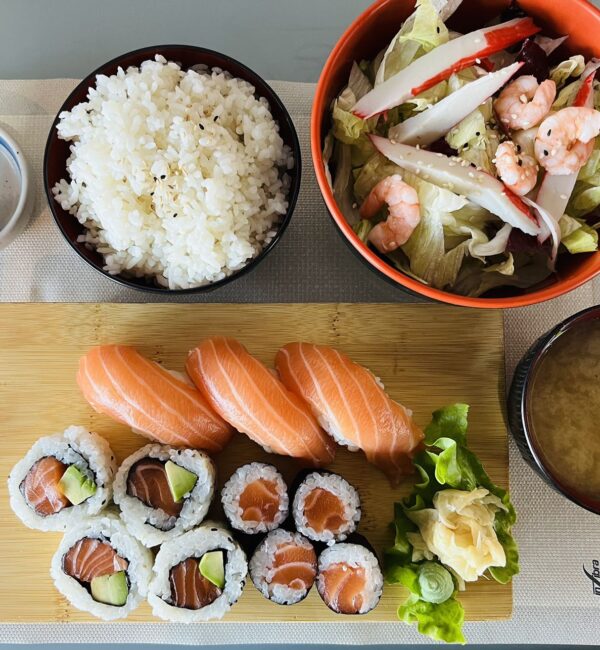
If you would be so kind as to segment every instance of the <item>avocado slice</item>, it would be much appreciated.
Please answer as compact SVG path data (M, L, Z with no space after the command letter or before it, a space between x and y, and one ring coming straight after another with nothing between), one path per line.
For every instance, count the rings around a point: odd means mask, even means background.
M59 488L73 505L78 505L96 493L97 487L95 483L84 475L74 464L67 468L59 482Z
M219 550L215 551L211 551L204 554L199 561L199 570L202 576L220 589L223 589L225 582L225 577L224 556L223 551Z
M91 593L94 600L102 603L119 607L125 605L128 595L128 586L125 571L121 571L113 574L100 576L92 579L91 584Z
M181 501L185 495L192 491L198 479L197 475L178 465L169 460L165 464L165 468L168 484L174 501L177 503Z

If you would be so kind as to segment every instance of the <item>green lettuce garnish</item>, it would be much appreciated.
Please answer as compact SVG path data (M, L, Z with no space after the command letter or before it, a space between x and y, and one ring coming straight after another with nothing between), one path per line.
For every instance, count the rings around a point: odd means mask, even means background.
M362 135L371 132L371 125L369 120L364 120L356 116L349 110L344 110L339 99L334 102L332 113L333 125L333 135L340 141L346 144L355 144Z
M424 111L448 95L448 90L447 81L441 81L430 88L411 98L398 107L399 114L404 120L412 116L416 113ZM393 137L392 133L389 137Z
M503 261L492 265L484 265L481 261L474 259L467 259L460 271L455 284L452 289L456 294L476 297L485 294L495 288L505 286L513 286L519 288L526 288L536 285L549 277L552 272L548 265L548 257L543 251L535 254L521 253L513 254Z
M561 62L550 70L550 79L554 81L557 87L561 87L570 77L579 77L583 72L585 65L585 58L581 55L575 55L566 60Z
M399 620L409 624L416 624L418 632L435 640L444 641L448 643L466 643L462 630L464 619L464 610L460 602L453 597L440 604L426 602L415 595L411 595L407 601L399 607L397 613Z
M426 549L421 548L422 539L416 525L410 518L413 513L433 507L434 497L440 491L452 489L470 492L481 487L500 500L503 508L497 510L494 520L494 531L504 551L506 562L505 567L491 567L488 571L490 577L501 583L507 583L519 570L519 560L518 549L511 531L516 519L515 512L507 491L492 482L476 456L467 448L468 406L464 404L454 404L433 413L432 421L425 430L425 449L415 456L414 462L419 478L410 496L403 501L395 504L393 526L395 534L393 546L385 551L385 575L387 583L400 583L410 591L409 599L399 607L398 617L405 622L417 624L419 632L434 639L454 643L465 643L462 631L464 613L461 603L456 599L457 589L448 599L441 603L426 602L419 584L419 575L422 567L436 561Z
M600 205L600 138L596 138L594 149L585 165L580 169L575 187L570 197L567 212L559 222L561 229L561 242L570 253L591 252L598 250L598 234L596 230L584 222L580 218L597 209Z
M359 204L361 204L378 182L391 175L396 174L402 174L403 170L377 151L362 167L355 172L356 174L354 181L354 194Z
M451 191L423 180L416 175L405 172L403 176L404 180L416 189L421 207L421 219L417 227L402 249L410 261L411 272L433 286L441 288L454 283L467 251L467 243L459 244L448 252L445 248L444 220L449 214L462 208L467 204L467 200Z
M367 141L366 135L374 130L377 119L364 120L354 115L351 111L356 102L371 90L372 86L368 78L358 64L354 62L351 69L348 84L333 104L332 112L333 128L333 135L343 143L353 145Z
M336 172L332 187L334 196L343 213L352 225L358 222L360 217L354 200L353 191L352 164L351 166L352 149L351 145L336 141L334 147L334 156Z
M559 224L561 231L561 244L564 245L571 254L594 252L598 249L598 232L585 223L583 220L570 217L566 214L560 219Z
M499 140L499 134L493 129L488 127L493 112L491 98L466 117L449 132L445 139L450 146L458 151L459 157L483 169L489 173L495 174L495 169L492 162Z
M378 85L408 66L412 61L449 40L449 33L444 23L439 16L431 0L418 0L416 8L412 15L404 22L400 30L391 42L384 54L375 79L375 85Z
M571 216L577 218L588 214L600 206L600 185L596 185L590 184L586 181L577 181L574 189L571 195L566 211Z

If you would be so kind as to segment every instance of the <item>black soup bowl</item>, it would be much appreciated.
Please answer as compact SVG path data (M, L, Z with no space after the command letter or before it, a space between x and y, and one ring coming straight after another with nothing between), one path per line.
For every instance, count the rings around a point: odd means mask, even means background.
M120 56L102 65L81 81L64 102L52 124L46 145L43 165L44 187L51 212L62 234L74 250L97 271L110 279L130 288L159 294L180 295L208 292L228 284L256 267L277 244L289 224L297 202L301 180L301 154L297 133L291 117L281 100L271 87L256 73L238 61L224 54L200 47L188 45L159 45L139 49ZM276 234L257 256L249 260L246 265L225 278L203 286L186 289L169 289L158 285L151 279L109 274L104 268L103 256L77 239L85 230L73 215L62 209L52 194L52 188L61 178L70 178L65 166L70 153L70 142L59 139L56 129L60 113L71 109L78 104L87 100L88 90L95 85L97 75L114 75L119 68L126 69L131 66L139 66L148 59L152 59L157 55L162 55L166 60L178 63L184 71L195 65L203 64L211 68L217 67L252 84L257 97L263 97L268 101L271 113L278 125L281 138L291 150L294 160L294 168L286 171L291 181L287 196L288 209L275 226Z
M544 362L558 341L564 342L565 335L572 337L581 333L583 327L593 323L594 328L600 327L600 304L584 310L568 318L537 340L529 349L518 364L514 374L508 397L508 418L511 432L524 459L548 485L573 502L590 511L600 515L600 495L591 494L575 487L575 483L559 476L561 470L553 469L550 455L546 455L543 443L539 438L544 436L539 430L539 437L535 430L532 404L536 397L535 384L538 377L544 377ZM585 388L600 391L600 362L598 372L594 372L595 379ZM565 440L565 444L580 446L582 439L576 440ZM577 391L579 386L568 384L569 391ZM595 355L586 358L593 364ZM539 403L538 408L544 408L545 404ZM600 420L596 419L596 425L600 427ZM600 428L597 435L600 440ZM565 371L565 382L568 376Z

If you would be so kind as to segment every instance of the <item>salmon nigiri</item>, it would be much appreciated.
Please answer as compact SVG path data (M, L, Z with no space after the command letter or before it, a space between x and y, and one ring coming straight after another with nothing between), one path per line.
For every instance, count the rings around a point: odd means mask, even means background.
M298 458L317 466L331 462L334 457L334 445L329 437L321 428L307 405L299 397L288 391L275 374L250 354L242 344L232 338L214 337L204 341L188 355L186 370L194 382L207 397L211 405L225 420L270 452Z
M333 348L307 343L290 343L278 351L275 364L282 381L287 388L308 402L322 426L338 443L346 446L352 451L363 450L368 460L382 470L393 485L398 484L404 475L412 470L411 457L423 438L422 430L413 422L410 412L398 403L390 399L375 376L366 368L355 363Z
M107 415L149 438L165 444L203 449L209 452L220 452L231 438L233 430L210 406L202 394L188 382L175 376L156 363L147 359L131 347L118 345L104 345L93 348L80 360L77 381L85 398L95 410Z

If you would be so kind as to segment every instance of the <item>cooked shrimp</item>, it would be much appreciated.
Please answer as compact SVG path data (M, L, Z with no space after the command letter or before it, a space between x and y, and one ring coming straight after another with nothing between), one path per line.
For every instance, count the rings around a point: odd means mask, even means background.
M385 178L376 185L364 201L360 209L360 216L364 219L372 219L384 205L388 205L388 216L386 221L378 224L369 232L368 240L381 252L386 253L396 249L407 241L420 221L420 207L417 193L415 189L403 181L401 175L395 174Z
M535 142L535 154L541 165L552 175L568 175L576 172L584 166L593 151L594 143L594 138L600 134L600 112L592 108L582 107L567 107L547 117L540 125Z
M534 76L525 75L518 78L507 86L504 89L494 103L495 110L500 120L506 127L516 130L527 129L540 123L549 112L556 96L556 83L551 80L546 80L539 84Z
M506 141L499 145L495 155L495 162L496 168L501 179L506 186L516 194L523 196L530 192L536 186L538 171L538 166L536 161L533 157L521 152L520 147L511 141Z

